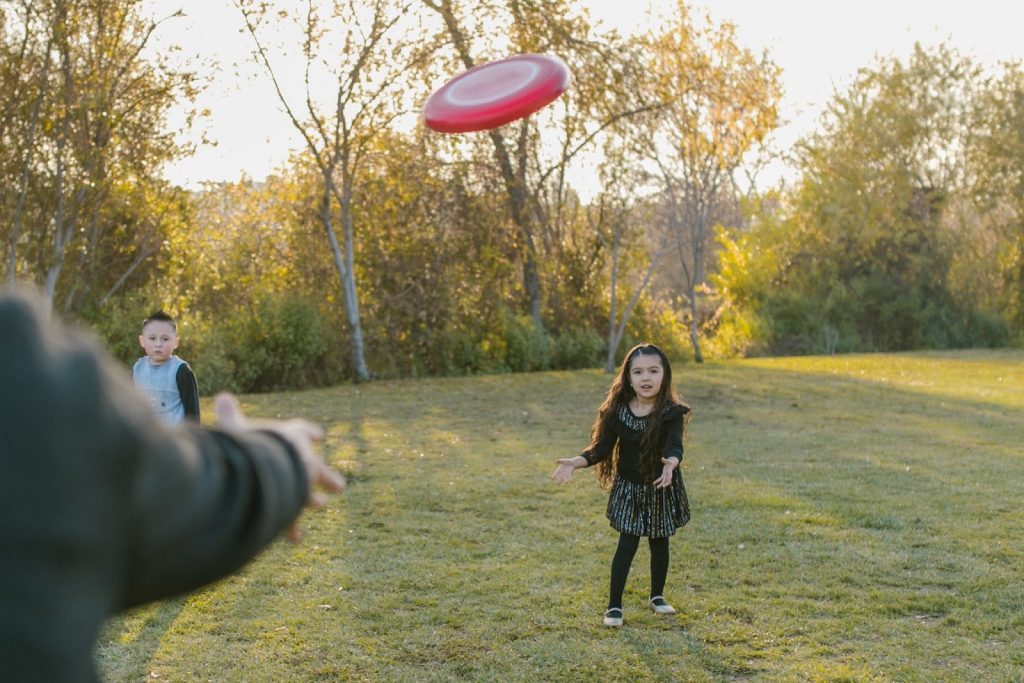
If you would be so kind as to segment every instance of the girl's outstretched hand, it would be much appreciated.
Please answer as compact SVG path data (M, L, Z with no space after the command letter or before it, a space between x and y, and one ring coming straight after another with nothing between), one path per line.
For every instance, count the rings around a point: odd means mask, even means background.
M665 458L661 458L663 465L663 470L661 476L653 481L656 488L666 488L671 484L673 471L679 464L677 460L673 458Z
M573 473L577 468L576 463L578 456L573 458L563 458L557 460L557 466L550 478L558 484L562 484L571 481Z

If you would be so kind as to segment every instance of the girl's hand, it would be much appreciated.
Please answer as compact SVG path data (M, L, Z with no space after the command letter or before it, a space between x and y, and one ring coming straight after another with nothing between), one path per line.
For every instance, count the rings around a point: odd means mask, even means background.
M672 483L672 474L680 462L674 458L661 458L663 465L662 475L653 482L656 488L667 488Z
M558 484L562 484L571 481L573 473L578 467L578 461L583 459L579 456L572 458L557 459L557 466L550 478Z

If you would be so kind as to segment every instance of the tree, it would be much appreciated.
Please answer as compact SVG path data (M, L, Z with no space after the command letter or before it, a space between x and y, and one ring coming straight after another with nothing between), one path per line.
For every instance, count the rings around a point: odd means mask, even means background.
M736 192L734 174L746 158L778 123L777 105L781 96L778 67L764 55L758 57L737 44L733 25L695 27L683 2L678 2L674 15L665 22L666 30L643 40L649 57L649 98L661 105L644 117L648 125L633 139L639 153L653 166L652 179L666 202L666 225L674 241L685 280L685 292L690 314L690 337L696 361L701 363L699 293L705 285L717 216L723 209L732 210Z
M971 145L975 90L983 79L980 67L943 46L930 52L918 45L906 63L893 59L881 60L876 68L862 70L849 92L835 97L822 132L810 137L799 150L804 176L797 203L804 222L818 226L826 241L819 262L828 269L825 306L833 327L864 349L900 349L963 344L965 302L948 284L950 266L964 236L949 210L961 193L967 177L966 154Z
M626 150L610 144L605 150L605 160L602 165L601 182L605 189L598 197L590 211L591 222L601 244L608 254L609 266L608 300L609 304L606 363L605 370L612 373L616 366L617 352L632 314L655 274L658 263L667 251L668 241L662 238L651 250L645 270L639 282L630 293L623 284L630 260L628 256L634 243L649 233L642 228L650 224L649 206L645 208L638 199L637 190L643 183L635 177L636 168L625 161ZM627 296L628 300L619 312L620 299Z
M1006 188L998 182L1001 154L1012 145L1012 122L1007 129L1000 124L1003 114L983 104L994 83L980 66L942 45L929 51L917 45L907 61L888 58L860 71L855 82L829 105L821 129L803 140L796 151L802 176L777 215L760 219L745 240L732 242L733 249L743 246L760 276L756 282L726 278L734 291L748 290L747 301L754 302L770 351L793 353L852 350L892 350L999 343L1005 336L991 310L999 298L998 263L1002 249L998 216L1008 216ZM763 269L767 263L778 268L769 278Z
M560 231L565 227L563 211L571 193L564 176L569 164L608 127L647 108L630 85L634 55L612 35L594 36L585 15L574 12L569 1L511 0L496 2L454 3L450 0L421 0L442 18L446 38L458 63L467 69L505 54L537 52L557 55L567 62L575 77L571 89L545 112L486 133L507 199L508 215L517 232L521 246L524 294L538 335L544 335L544 287L541 270L544 252L559 243ZM548 117L543 132L536 122L542 116ZM493 26L507 27L501 35L493 35ZM491 39L489 45L476 37Z
M52 33L42 31L42 23L31 0L27 0L15 7L15 3L0 4L0 66L2 75L0 79L5 95L2 116L0 120L0 149L3 177L11 182L3 182L3 208L5 220L1 224L5 230L7 288L14 287L18 269L18 245L22 240L22 229L30 170L34 167L30 160L35 151L39 133L42 103L47 92L52 64Z
M40 282L48 306L61 294L65 311L80 311L122 285L143 260L155 253L160 224L139 214L159 215L147 203L152 200L165 205L171 191L160 177L161 165L184 152L164 126L164 116L176 99L194 95L194 75L170 68L160 57L146 56L150 39L162 22L144 19L138 0L48 0L34 3L4 3L4 17L20 31L16 49L7 40L11 34L5 34L4 59L13 58L13 100L3 113L4 169L17 189L15 202L5 202L7 281L22 277ZM11 80L10 67L4 66L5 80ZM154 234L148 239L139 235L147 230Z
M1018 338L1024 339L1024 71L1019 63L1004 64L1000 77L992 79L983 90L976 109L978 117L972 128L974 142L968 151L971 207L974 211L968 224L976 229L976 236L968 245L974 248L965 254L964 262L976 265L968 271L982 286L971 289L975 297L994 292L996 301L982 300L998 309Z
M320 218L338 270L350 335L350 355L356 381L369 380L359 301L356 266L356 228L353 218L354 193L358 178L372 144L410 104L413 70L423 63L434 47L421 39L424 32L408 12L408 5L400 0L334 1L326 12L317 1L307 0L303 13L293 13L283 5L274 12L273 3L239 0L235 1L255 46L255 57L264 68L291 123L301 135L321 175ZM289 19L299 27L304 63L302 100L285 92L282 79L274 65L265 34L279 30L283 19ZM334 81L334 99L323 105L314 97L323 74L318 67L326 69L326 79ZM341 223L341 240L335 225Z

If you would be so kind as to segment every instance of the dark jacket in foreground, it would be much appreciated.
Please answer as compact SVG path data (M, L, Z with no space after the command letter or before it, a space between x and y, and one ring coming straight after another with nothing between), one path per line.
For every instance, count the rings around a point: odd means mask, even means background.
M196 588L237 570L294 520L307 498L308 484L297 454L279 438L260 432L237 436L192 425L169 428L158 423L147 402L89 340L47 323L35 304L20 296L0 296L0 679L12 681L88 681L94 679L93 648L104 619L116 611Z

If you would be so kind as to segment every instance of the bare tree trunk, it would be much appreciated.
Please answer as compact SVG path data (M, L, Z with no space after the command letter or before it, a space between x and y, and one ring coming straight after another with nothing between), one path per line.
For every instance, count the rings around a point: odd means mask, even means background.
M524 260L523 270L524 290L529 301L530 312L538 334L544 334L542 315L542 287L539 274L533 228L526 204L525 169L521 167L519 174L513 167L510 156L500 133L496 130L491 130L490 135L509 198L509 207L513 222L517 227L525 247L523 256ZM471 68L472 62L467 53L464 57L467 68Z
M704 283L704 245L707 234L708 208L702 201L697 224L694 228L693 235L693 276L690 280L689 286L690 310L691 317L690 326L690 337L694 352L694 358L696 363L703 363L704 359L702 352L699 331L699 315L697 297L697 291Z
M524 286L530 305L530 313L533 320L536 332L541 335L545 332L542 316L542 291L535 253L531 243L527 251L524 266Z
M285 95L265 49L259 38L252 14L239 3L235 3L244 18L247 30L255 43L258 61L262 63L273 85L278 98L293 126L303 137L309 150L316 160L324 183L321 205L321 219L339 275L346 318L351 334L349 348L355 381L360 382L371 380L365 357L365 342L362 328L354 264L355 260L355 242L351 203L354 172L351 166L352 152L351 129L343 121L344 103L352 94L352 89L361 76L361 69L370 50L381 35L377 35L361 47L362 51L346 82L339 81L333 135L323 126L310 97L309 68L309 55L307 55L306 88L306 105L324 146L323 151L317 144L312 135L299 119ZM343 253L338 240L331 214L332 196L340 207L345 248ZM338 193L335 172L341 163L342 193ZM307 32L306 39L312 41L311 34Z
M71 58L71 49L67 32L67 4L62 1L55 4L57 14L54 28L55 40L61 59L61 73L63 77L63 92L61 129L56 142L55 183L56 206L53 218L53 261L49 267L44 281L43 302L47 313L52 311L57 285L66 255L67 243L74 237L74 227L65 194L66 167L65 158L71 135L71 122L74 93Z
M13 288L16 280L17 254L17 244L20 236L22 219L27 192L27 181L28 169L30 162L31 146L26 150L26 154L19 185L19 191L9 245L7 278L8 288ZM30 140L34 136L30 135Z
M43 301L46 312L52 312L57 282L62 269L65 256L65 224L67 220L64 182L65 178L65 156L70 127L72 87L70 58L66 32L66 9L63 4L59 4L58 25L57 30L61 32L61 39L59 43L62 59L61 67L64 78L64 109L61 131L56 144L55 182L56 208L53 218L53 261L48 269L44 282Z
M360 382L369 380L370 376L365 359L364 344L356 287L352 268L354 264L351 219L347 220L348 225L344 227L346 239L346 249L343 255L331 217L330 206L332 192L329 184L325 184L324 192L321 204L321 218L339 276L341 284L344 308L351 335L349 349L355 379ZM343 208L343 224L346 222Z
M691 317L689 327L689 333L690 339L694 352L694 360L698 363L703 363L704 359L702 353L698 323L698 315L695 288L691 285L688 292L690 300L690 311Z
M613 233L613 238L611 248L611 267L610 286L609 319L608 346L605 371L610 373L615 371L615 354L621 339L621 334L616 334L616 303L619 257L619 232L616 228Z
M351 212L351 188L347 183L343 191L343 199L341 205L342 221L345 240L345 265L342 274L342 282L344 293L344 303L351 334L350 347L356 381L369 381L370 375L365 358L365 348L354 268L354 233Z

